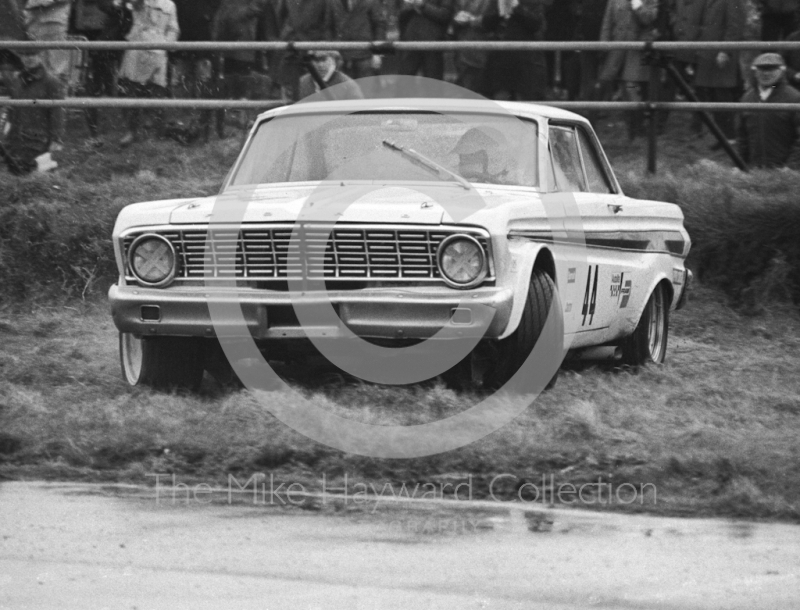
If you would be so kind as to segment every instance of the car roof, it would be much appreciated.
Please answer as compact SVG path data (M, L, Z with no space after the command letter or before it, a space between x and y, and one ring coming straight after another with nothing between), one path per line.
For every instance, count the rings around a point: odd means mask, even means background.
M525 102L511 102L480 99L432 98L379 98L358 100L302 102L272 109L260 115L259 120L281 115L358 112L368 110L417 110L443 112L475 112L491 114L511 114L523 117L574 121L588 124L587 119L575 113L552 106Z

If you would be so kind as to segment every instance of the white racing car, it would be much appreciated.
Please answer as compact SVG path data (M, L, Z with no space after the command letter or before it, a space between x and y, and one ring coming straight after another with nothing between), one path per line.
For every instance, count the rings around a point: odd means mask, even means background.
M566 350L616 345L623 364L663 363L667 349L669 312L685 303L691 274L683 264L691 246L680 209L674 204L630 199L623 194L589 121L573 113L532 104L436 99L302 103L261 114L218 196L132 204L119 213L113 235L120 276L108 295L118 331L122 368L128 384L161 387L197 387L205 369L219 363L221 337L252 341L267 359L289 359L305 352L311 341L358 340L388 348L469 339L466 351L430 374L495 387L507 382L526 359L544 327L550 308ZM300 300L326 304L336 315L310 323L297 308ZM234 304L237 316L212 315L215 308Z

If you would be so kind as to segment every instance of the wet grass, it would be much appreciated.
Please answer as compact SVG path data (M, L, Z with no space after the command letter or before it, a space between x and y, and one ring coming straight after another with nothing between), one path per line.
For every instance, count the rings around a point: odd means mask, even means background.
M174 473L182 479L225 485L230 473L243 482L256 472L273 473L285 480L303 481L307 488L318 487L323 473L331 484L341 484L343 476L377 485L473 481L474 497L486 497L492 477L508 473L515 477L495 487L501 497L513 498L521 483L553 475L556 485L605 482L655 486L657 493L626 509L672 514L713 515L796 520L800 517L800 452L796 440L800 431L800 317L791 309L774 308L750 318L728 307L718 291L700 287L688 309L673 315L673 332L667 364L637 372L598 362L566 366L555 389L539 397L520 417L479 442L445 454L408 460L381 460L345 454L303 437L275 419L261 398L245 390L225 390L208 377L200 395L163 394L127 388L120 379L115 330L102 305L86 304L71 308L39 308L27 314L5 312L0 319L0 473L13 477L38 476L151 483L153 473ZM477 400L475 395L454 393L435 381L408 389L373 386L330 376L328 382L297 386L298 393L315 405L352 419L374 423L409 425L452 415Z

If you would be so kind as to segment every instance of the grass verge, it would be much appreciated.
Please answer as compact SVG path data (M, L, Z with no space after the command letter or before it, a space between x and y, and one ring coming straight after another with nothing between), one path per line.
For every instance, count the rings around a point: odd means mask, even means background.
M490 481L499 474L512 474L496 491L498 497L513 499L520 485L553 475L556 485L607 482L654 486L657 492L624 509L668 514L711 515L800 520L800 451L796 440L800 431L800 319L794 311L772 308L759 317L745 317L726 306L718 291L700 287L689 308L674 315L668 364L635 372L606 365L573 366L564 371L555 389L541 396L523 415L485 439L447 454L411 460L380 460L344 454L305 438L277 421L265 406L247 391L225 391L208 379L200 396L183 396L128 389L119 378L115 329L102 307L90 304L2 316L0 333L0 474L10 477L45 477L153 483L152 473L176 474L182 480L226 485L229 474L243 482L256 472L303 483L309 490L319 486L323 473L330 484L341 484L346 473L350 480L392 485L474 481L475 497L487 496ZM340 381L298 390L321 407L357 420L406 425L448 416L475 400L474 396L454 393L438 384L396 389Z

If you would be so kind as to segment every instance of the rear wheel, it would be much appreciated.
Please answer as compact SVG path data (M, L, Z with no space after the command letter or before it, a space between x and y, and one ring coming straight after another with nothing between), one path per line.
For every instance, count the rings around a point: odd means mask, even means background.
M650 363L660 364L664 362L667 349L669 308L667 304L667 297L665 288L663 284L658 284L650 296L634 333L625 339L621 344L623 365L638 366Z
M523 364L539 340L543 340L552 346L551 352L553 359L562 356L564 331L562 313L558 307L555 284L551 277L542 270L534 269L520 324L512 335L498 343L499 356L497 359L491 381L494 387L499 387L507 383ZM542 335L550 310L555 304L556 321L551 336L546 337ZM557 369L544 389L550 389L555 385L558 375Z
M179 337L138 337L130 333L119 333L120 359L123 377L130 386L145 386L164 390L179 389L195 390L199 388L204 370L204 345L202 339Z

